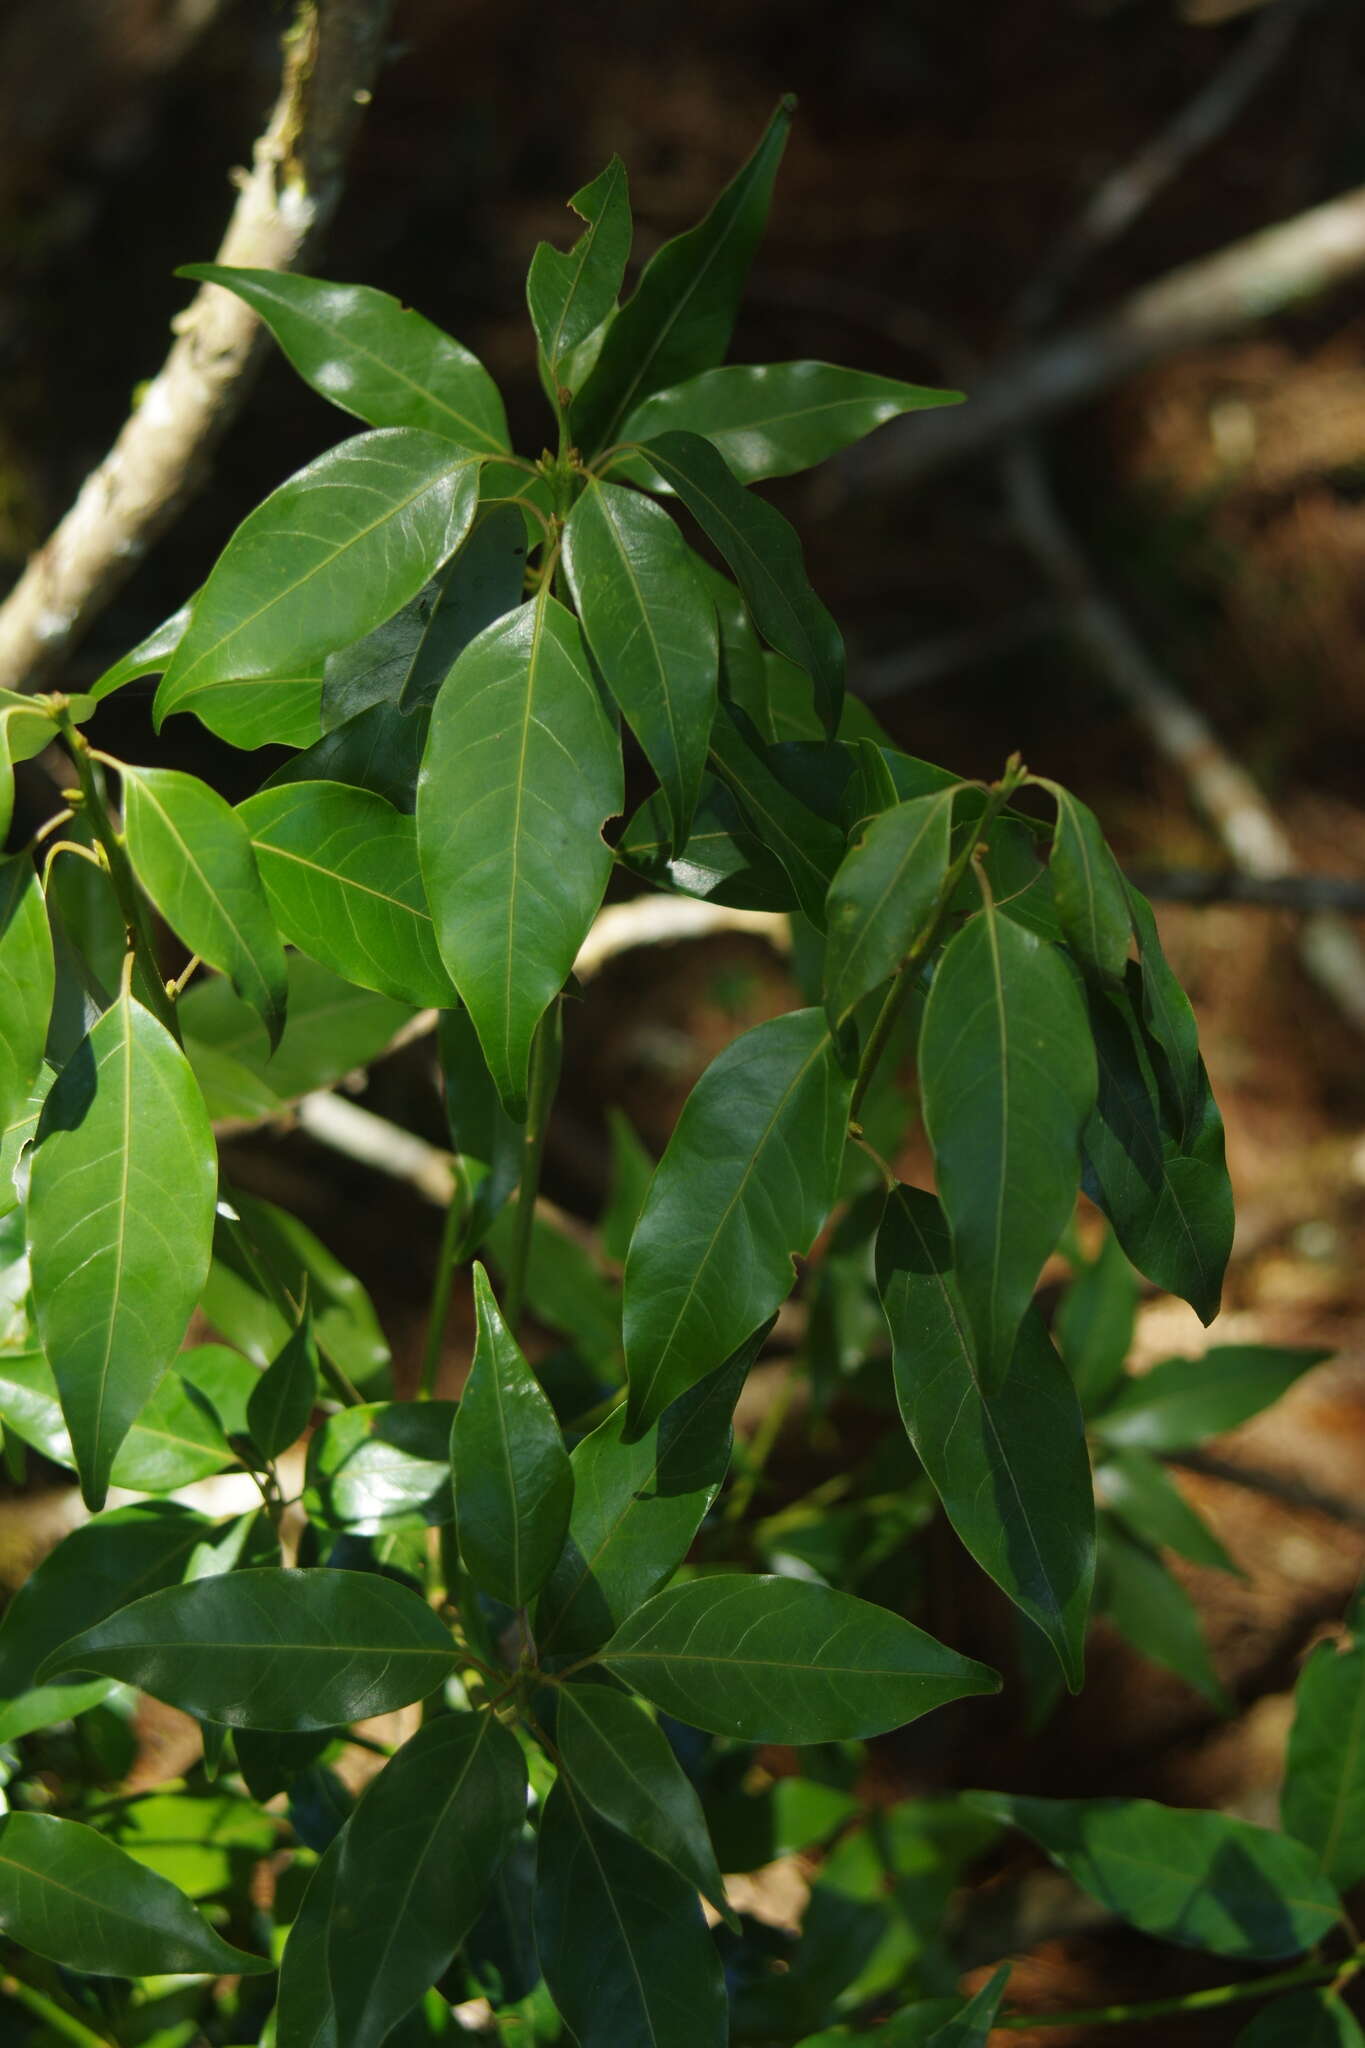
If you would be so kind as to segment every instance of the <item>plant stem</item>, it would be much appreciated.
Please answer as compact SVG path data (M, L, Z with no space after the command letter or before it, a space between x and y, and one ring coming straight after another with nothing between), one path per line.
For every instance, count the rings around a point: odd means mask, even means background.
M54 2032L59 2034L78 2048L113 2048L106 2036L97 2033L45 1993L7 1973L0 1981L0 1992L25 2008Z
M1281 1991L1326 1982L1343 1977L1343 1965L1310 1961L1260 1979L1217 1986L1181 1996L1081 2010L1038 2015L1016 2014L996 2018L995 2026L1002 2029L1022 2029L1115 2025L1213 2009L1270 1996ZM1365 1960L1365 1953L1359 1951L1344 1965L1344 1975L1354 1975Z
M453 1285L454 1272L460 1254L468 1209L468 1184L462 1159L457 1153L451 1160L452 1187L450 1200L446 1209L431 1291L418 1394L420 1400L432 1398L439 1366Z
M537 1026L531 1055L528 1110L523 1142L522 1168L514 1217L515 1228L505 1272L504 1312L509 1328L516 1332L523 1313L536 1198L548 1119L558 1078L562 1044L561 999L557 998Z
M850 1103L849 1122L856 1134L861 1109L881 1059L884 1054L922 959L938 938L953 897L980 844L1026 774L1017 754L1010 760L1001 779L987 790L985 807L971 837L946 872L928 920L913 941L895 977L870 1032L861 1059Z

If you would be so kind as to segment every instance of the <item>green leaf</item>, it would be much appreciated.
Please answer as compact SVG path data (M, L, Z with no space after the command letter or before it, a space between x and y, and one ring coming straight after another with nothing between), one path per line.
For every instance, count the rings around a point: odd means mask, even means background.
M8 836L13 817L14 784L13 769L16 763L33 758L54 740L56 728L50 711L30 696L0 688L0 846ZM73 707L84 700L72 700Z
M191 1554L210 1526L203 1516L175 1503L140 1503L98 1515L69 1533L34 1569L12 1597L0 1622L0 1699L11 1701L32 1688L40 1664L69 1638L100 1622L128 1601L179 1582Z
M1237 2048L1363 2048L1365 2035L1344 2003L1330 1987L1295 1991L1266 2005L1237 2037Z
M787 138L795 102L784 98L778 105L758 146L700 223L660 247L645 268L634 292L610 325L595 366L571 411L572 438L585 453L593 453L617 438L626 415L649 394L721 363L726 353L751 259L766 222L771 192Z
M948 2019L928 2037L927 2048L985 2048L996 2021L1010 1975L1011 1965L1003 1964L959 2012Z
M630 250L632 227L625 167L615 155L605 169L572 197L568 205L588 225L570 250L563 253L544 241L537 245L527 276L527 299L552 400L564 382L565 359L608 317L616 303Z
M918 1190L901 1186L889 1199L877 1243L877 1280L893 1341L894 1387L907 1432L960 1539L980 1565L1051 1641L1071 1690L1079 1690L1083 1673L1085 1635L1094 1570L1093 1488L1080 1408L1071 1382L1038 1318L1026 1316L1008 1369L997 1391L983 1388L953 1273L949 1235L936 1200Z
M482 1265L475 1264L473 1277L477 1330L473 1364L451 1428L451 1456L457 1528L462 1559L478 1586L515 1610L526 1606L550 1573L561 1550L572 1504L573 1474L553 1410L500 1312Z
M1141 1799L1051 1800L984 1792L964 1795L973 1807L1032 1836L1054 1862L1103 1905L1146 1934L1218 1955L1268 1960L1297 1955L1326 1937L1341 1916L1337 1899L1304 1847L1266 1829L1218 1813L1172 1808Z
M32 860L22 855L0 861L0 1130L25 1116L29 1098L43 1069L43 1057L55 990L55 960L43 892Z
M1248 1345L1214 1346L1201 1359L1172 1358L1125 1382L1117 1397L1093 1422L1095 1433L1107 1444L1163 1452L1183 1450L1231 1429L1280 1399L1305 1372L1331 1355L1329 1351Z
M724 2048L728 2037L727 2004L720 1961L693 1885L598 1815L562 1776L546 1800L540 1822L534 1911L537 1945L549 1992L578 2048L624 2048L627 2043L649 2044L649 2048Z
M657 887L744 909L784 912L799 910L801 901L784 867L756 833L729 788L706 773L688 842L680 855L672 852L672 824L661 792L656 792L631 818L615 847L618 861Z
M738 1922L729 1905L699 1800L668 1742L648 1713L635 1701L602 1685L564 1686L557 1694L555 1737L563 1769L577 1791L606 1821L663 1860L738 1930Z
M623 1443L624 1411L617 1409L575 1447L572 1456L574 1496L567 1540L537 1605L536 1636L543 1656L576 1657L599 1647L622 1621L665 1582L683 1560L724 1479L731 1456L733 1409L761 1338L752 1338L737 1354L668 1407L637 1442Z
M218 1472L236 1461L223 1431L194 1380L185 1375L197 1372L202 1348L180 1354L130 1428L115 1457L110 1479L113 1486L151 1493L168 1493ZM62 1413L56 1381L43 1352L0 1352L0 1417L14 1434L54 1462L74 1467L76 1459ZM256 1375L245 1359L236 1362L253 1382Z
M0 1743L10 1744L33 1732L49 1728L64 1721L73 1721L105 1701L115 1689L111 1681L99 1679L83 1683L32 1688L0 1706Z
M309 1440L303 1505L311 1520L362 1535L443 1525L452 1519L449 1448L455 1405L445 1401L385 1402L349 1407L329 1417Z
M1203 1518L1193 1508L1164 1467L1144 1451L1132 1449L1116 1451L1097 1468L1096 1482L1105 1507L1142 1543L1172 1550L1195 1564L1245 1577Z
M1365 1876L1365 1648L1358 1644L1344 1651L1329 1642L1315 1646L1299 1677L1295 1692L1295 1715L1289 1737L1285 1780L1281 1797L1281 1822L1287 1831L1309 1847L1325 1876L1344 1894L1352 1890Z
M1203 1126L1208 1083L1199 1049L1197 1024L1189 1000L1165 958L1152 908L1145 897L1130 885L1127 890L1139 951L1140 1008L1158 1088L1168 1107L1174 1135L1186 1146L1198 1138Z
M290 1927L281 1964L275 2022L277 2048L338 2048L337 2020L328 1964L328 1939L334 1913L336 1885L345 1830L343 1825L313 1870L298 1911Z
M273 913L289 942L351 982L418 1007L450 1007L455 997L440 957L419 870L416 823L377 794L331 782L312 781L261 791L241 804L237 814L250 837Z
M299 1439L308 1423L317 1396L318 1368L311 1313L306 1304L298 1327L252 1389L247 1410L248 1429L253 1442L267 1460L275 1459Z
M485 368L461 344L390 295L368 287L335 284L274 270L192 263L175 274L223 286L244 300L265 322L295 370L317 393L377 428L419 428L470 449L501 452L509 446L501 399Z
M642 444L642 452L662 480L672 489L729 565L739 584L756 628L777 652L785 655L812 678L818 710L828 733L836 728L843 698L844 650L838 627L807 581L801 544L794 530L775 508L746 490L710 443L695 434L673 431Z
M682 1393L713 1369L779 1307L791 1289L793 1255L805 1256L826 1219L837 1191L852 1083L836 1063L822 1012L808 1009L770 1020L741 1035L714 1060L691 1091L651 1185L629 1248L624 1285L624 1334L630 1390L628 1432L638 1436Z
M1079 1174L1079 1136L1095 1097L1095 1062L1084 1012L1070 971L1054 949L996 912L989 902L947 945L935 974L921 1029L919 1063L924 1120L934 1151L942 1201L952 1232L957 1276L986 1387L1002 1381L1040 1270L1073 1212Z
M290 1338L296 1324L277 1305L280 1288L295 1302L309 1299L317 1347L359 1385L388 1365L390 1353L370 1299L362 1285L294 1215L234 1189L227 1199L241 1220L235 1228L221 1215L215 1230L213 1263L201 1303L206 1317L218 1331L262 1367L268 1366ZM263 1281L263 1272L276 1281L273 1290Z
M1116 1237L1107 1232L1096 1257L1082 1266L1064 1293L1054 1321L1053 1335L1074 1379L1083 1409L1088 1413L1105 1403L1119 1384L1132 1341L1139 1290L1137 1278Z
M273 1816L260 1812L251 1803L229 1793L193 1797L171 1791L145 1794L111 1816L103 1827L141 1867L156 1873L196 1900L247 1885L254 1864L278 1848L278 1833Z
M48 1659L39 1679L78 1669L117 1678L205 1720L285 1732L340 1726L423 1699L450 1675L456 1660L448 1633L420 1597L387 1579L363 1572L266 1568L228 1573L150 1594L79 1634Z
M128 683L151 674L164 672L188 624L193 604L192 598L152 631L131 650L103 671L87 693L93 702L98 702Z
M425 714L407 715L390 702L377 703L322 735L315 743L283 762L260 786L264 792L301 782L333 782L370 791L410 816L415 807L417 779L430 721Z
M179 1347L209 1266L217 1174L216 1150L203 1101L185 1057L161 1024L124 993L97 1023L59 1076L45 1102L38 1129L28 1208L29 1244L38 1334L54 1371L88 1506L102 1507L116 1451Z
M716 775L735 799L768 860L775 854L790 880L797 904L818 931L825 929L825 897L846 850L843 831L816 812L775 771L781 757L779 749L765 747L751 727L746 729L744 715L723 707L715 722L710 739L710 759ZM689 841L685 856L692 857L693 847Z
M898 804L871 819L833 877L826 902L825 1005L832 1029L839 1030L862 998L896 972L916 936L928 922L945 879L950 858L953 794L951 790Z
M124 1977L202 1972L255 1975L273 1968L268 1960L248 1954L223 1941L172 1883L148 1870L92 1828L46 1814L12 1812L0 1817L0 1930L21 1947L77 1972Z
M635 408L619 429L622 441L647 441L664 432L681 429L708 438L736 476L745 484L792 474L821 462L903 413L962 402L962 393L927 388L818 361L802 360L762 365L717 367L652 395Z
M485 1169L473 1193L465 1228L464 1246L469 1253L481 1245L492 1223L518 1185L524 1150L524 1125L506 1116L467 1011L462 1008L443 1010L438 1020L437 1043L452 1150L460 1157Z
M526 1770L518 1744L491 1712L445 1714L420 1729L370 1783L341 1836L325 1955L336 2016L338 2048L376 2048L446 1969L480 1909L497 1867L519 1834L525 1817Z
M1100 1544L1097 1604L1124 1638L1144 1656L1172 1671L1207 1699L1221 1714L1231 1712L1231 1702L1211 1662L1199 1615L1187 1591L1147 1545L1130 1539L1108 1514L1102 1514L1099 1523Z
M121 769L128 851L138 878L163 916L189 951L228 976L236 992L260 1014L273 1049L283 1032L287 999L285 958L246 828L224 798L196 777L174 770L125 767Z
M465 539L477 508L479 460L433 435L410 429L392 429L355 437L326 452L273 492L236 530L196 600L189 626L158 689L153 712L158 726L172 711L207 708L203 701L225 685L301 669L366 633L412 598Z
M676 1584L659 1593L626 1620L600 1654L606 1667L679 1721L712 1732L760 1742L813 1743L865 1737L899 1727L944 1703L1000 1689L997 1674L944 1646L891 1611L821 1585L796 1579L723 1574Z
M322 734L321 705L323 666L321 658L300 664L296 672L243 681L221 680L195 695L189 707L208 730L240 750L253 750L270 744L304 749L315 744Z
M443 959L477 1029L487 1062L510 1115L523 1116L531 1042L540 1017L564 984L604 893L613 862L600 828L622 805L620 743L590 670L576 622L567 610L545 592L481 634L458 658L437 700L418 791L417 828L422 871Z
M623 1111L611 1104L606 1112L611 1153L611 1173L607 1200L599 1225L603 1249L608 1258L623 1263L655 1168L655 1162L646 1150Z
M577 499L563 532L565 568L588 643L610 691L639 740L663 788L671 816L674 848L685 846L698 796L716 704L719 656L714 611L692 565L693 558L669 514L637 492L593 480Z
M1104 978L1123 978L1133 933L1133 921L1125 882L1093 811L1057 783L1043 781L1056 803L1056 823L1049 866L1057 912L1066 937L1082 966Z

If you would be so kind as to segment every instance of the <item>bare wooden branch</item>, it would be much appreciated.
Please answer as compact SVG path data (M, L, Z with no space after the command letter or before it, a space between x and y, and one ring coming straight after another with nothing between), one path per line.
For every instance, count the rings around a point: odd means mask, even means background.
M31 689L41 685L138 563L146 549L205 478L207 458L244 397L263 337L257 318L239 299L217 286L206 285L173 324L178 338L103 462L87 479L74 504L0 606L0 688ZM391 0L302 0L285 42L282 87L267 128L256 145L252 170L239 174L239 195L217 258L222 264L291 269L308 250L336 208L345 153L376 74Z

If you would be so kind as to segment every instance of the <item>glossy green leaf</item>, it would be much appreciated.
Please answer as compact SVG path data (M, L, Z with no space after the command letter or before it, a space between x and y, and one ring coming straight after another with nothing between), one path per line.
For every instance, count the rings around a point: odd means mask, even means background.
M273 492L236 530L195 602L191 621L158 688L154 709L157 724L174 711L204 708L200 700L222 686L298 671L368 631L413 598L460 545L477 510L479 460L430 433L400 428L356 436L325 453Z
M756 832L730 789L709 773L703 776L700 796L687 845L679 855L672 851L672 823L662 792L657 792L631 817L616 846L617 860L655 886L738 908L784 912L799 910L801 902L785 868Z
M923 1114L935 1155L942 1201L952 1232L957 1275L984 1384L995 1388L1002 1380L1041 1268L1073 1212L1079 1175L1079 1136L1095 1097L1095 1061L1083 1008L1069 970L1056 951L987 905L948 943L936 972L921 1030L919 1058Z
M55 738L55 726L50 712L31 697L18 692L0 689L0 846L8 836L13 817L14 786L13 769L15 764L40 754Z
M69 1638L98 1623L129 1601L180 1581L191 1554L210 1526L200 1514L173 1503L141 1503L100 1514L69 1533L33 1570L12 1597L0 1622L0 1699L11 1700L30 1689L44 1660Z
M129 1429L114 1459L110 1482L115 1486L150 1493L168 1493L223 1470L236 1461L219 1423L192 1376L201 1351L181 1352ZM76 1460L62 1411L55 1377L42 1351L0 1352L0 1417L14 1434L55 1463L75 1467ZM237 1364L254 1381L255 1373L244 1359Z
M836 1062L822 1012L803 1010L770 1020L741 1035L712 1062L690 1094L653 1180L631 1242L624 1280L624 1334L630 1389L628 1431L637 1437L681 1394L712 1370L778 1308L792 1288L792 1257L805 1255L825 1221L837 1191L852 1083Z
M1017 1797L991 1792L965 1795L975 1808L1030 1835L1062 1869L1103 1905L1146 1934L1223 1956L1270 1960L1299 1954L1324 1938L1340 1918L1338 1901L1305 1848L1285 1837L1223 1814L1167 1807L1142 1799L1059 1800Z
M26 1115L28 1100L40 1076L55 990L55 960L43 893L33 862L22 855L0 861L0 1130Z
M311 1520L362 1535L445 1524L452 1519L449 1448L455 1405L445 1401L381 1402L346 1408L329 1417L310 1439L303 1502Z
M741 588L756 628L777 652L785 655L812 678L818 709L828 732L837 726L843 695L845 649L836 624L807 581L801 544L793 528L776 509L744 488L709 442L695 434L672 431L641 444L647 461L685 506L731 568Z
M217 1177L216 1151L204 1104L185 1057L162 1025L125 993L97 1023L48 1094L38 1129L28 1209L29 1244L38 1332L57 1382L88 1506L102 1506L117 1448L155 1389L184 1335L208 1268Z
M903 413L962 402L960 393L917 386L893 379L807 359L773 364L718 367L651 395L635 408L619 429L623 441L648 441L663 432L680 429L708 438L734 473L744 484L791 474L821 462Z
M869 1736L898 1727L944 1703L1000 1689L997 1674L941 1644L891 1611L824 1586L791 1578L722 1574L676 1584L653 1597L625 1621L600 1654L606 1667L678 1720L710 1732L761 1742L813 1743Z
M347 1724L425 1698L454 1670L455 1655L448 1633L420 1597L387 1579L359 1571L262 1569L235 1572L152 1593L79 1634L51 1656L40 1679L83 1670L120 1679L201 1718L228 1724L289 1732Z
M104 670L92 685L88 694L96 703L128 683L154 673L164 672L188 624L194 601L190 600L148 634L135 647Z
M285 1020L287 985L284 954L247 831L225 799L198 778L175 770L124 767L122 771L127 849L141 884L188 950L228 976L236 992L260 1014L273 1048L279 1042Z
M983 1387L953 1271L949 1234L937 1201L918 1190L902 1186L890 1197L877 1242L877 1281L891 1332L897 1401L910 1438L960 1539L980 1565L1051 1641L1072 1691L1080 1689L1094 1562L1093 1488L1080 1408L1072 1384L1038 1319L1026 1316L1009 1366L997 1390Z
M1133 1337L1139 1290L1137 1278L1116 1237L1107 1231L1097 1256L1079 1269L1063 1296L1054 1319L1053 1335L1074 1380L1086 1414L1105 1403L1119 1384Z
M843 830L817 813L774 771L781 756L776 748L766 748L752 729L746 729L742 716L723 708L711 732L710 759L716 776L734 798L753 835L769 860L775 855L790 880L797 904L817 930L824 930L826 894L845 854ZM684 857L691 857L694 850L690 841Z
M732 1358L668 1407L635 1443L623 1443L624 1413L618 1408L576 1446L572 1454L574 1496L567 1540L537 1605L536 1634L543 1656L577 1657L600 1646L623 1620L664 1583L683 1560L724 1479L731 1456L733 1409L759 1341L753 1338Z
M1312 1851L1325 1876L1345 1894L1365 1879L1365 1648L1358 1644L1344 1651L1330 1643L1319 1643L1311 1653L1295 1687L1295 1714L1289 1737L1285 1779L1281 1797L1281 1825Z
M555 1737L563 1769L579 1794L608 1822L666 1863L739 1929L726 1897L699 1799L664 1735L640 1703L601 1685L564 1686L557 1695Z
M20 1946L76 1972L125 1977L196 1972L254 1974L271 1970L271 1963L224 1943L172 1882L148 1870L92 1828L46 1814L12 1812L0 1817L0 1930Z
M1341 1998L1330 1988L1306 1988L1272 2000L1237 2036L1236 2048L1365 2048L1365 2034Z
M33 1732L76 1719L104 1702L115 1689L112 1681L98 1679L81 1683L33 1688L0 1705L0 1744L12 1743Z
M366 1289L294 1215L232 1189L227 1199L241 1221L235 1226L220 1214L215 1229L213 1262L202 1299L204 1313L215 1329L262 1367L268 1366L287 1342L296 1324L279 1306L280 1289L296 1304L306 1297L311 1307L317 1348L359 1386L389 1364L390 1352Z
M249 751L270 745L306 748L316 744L322 733L321 703L324 666L321 658L299 663L291 672L260 679L216 681L211 688L197 692L188 706L208 730L238 749Z
M281 1963L275 2022L276 2048L339 2048L335 2008L328 1964L328 1939L335 1906L335 1893L345 1827L330 1843L310 1876L301 1904L289 1930Z
M317 1395L318 1367L311 1312L306 1305L299 1325L252 1389L247 1408L248 1431L253 1442L267 1460L276 1458L296 1442L308 1424Z
M322 735L315 743L285 761L260 785L263 792L300 782L333 782L370 791L410 816L415 807L417 779L428 730L428 718L420 713L409 716L391 702L376 703Z
M719 656L714 612L692 565L693 558L669 514L637 492L594 480L576 501L563 534L564 563L586 638L610 692L636 734L664 790L672 820L674 848L685 846L697 801L716 704Z
M606 168L572 197L568 205L587 225L570 250L564 253L544 241L537 245L527 276L528 305L552 399L563 384L566 359L607 317L616 303L630 250L632 229L626 169L618 156L613 156Z
M491 1712L446 1714L428 1723L402 1747L364 1793L340 1840L326 1957L336 2018L338 2048L378 2048L393 2028L446 1969L482 1905L496 1868L519 1834L525 1817L526 1770L518 1744Z
M1172 1550L1195 1564L1244 1577L1203 1517L1195 1510L1162 1464L1140 1449L1114 1451L1097 1469L1096 1478L1101 1498L1109 1511L1142 1543Z
M832 1028L838 1031L863 997L890 977L906 956L917 933L928 923L943 884L950 859L953 795L951 790L901 803L871 819L833 877L826 902L825 1004Z
M613 1105L606 1111L611 1152L611 1175L607 1200L599 1224L603 1249L608 1258L623 1263L656 1165L623 1112Z
M243 299L262 319L299 375L317 392L376 428L420 428L467 448L499 453L509 446L502 403L491 377L468 349L391 295L364 286L340 285L276 270L192 263L176 274L220 285Z
M584 453L591 454L619 438L621 423L638 403L654 392L721 363L727 350L750 261L765 224L772 187L787 138L794 102L780 102L758 147L698 225L665 243L650 260L635 290L612 323L595 366L574 405L571 420L573 438Z
M535 1898L536 1942L551 1998L579 2048L623 2048L626 2043L649 2044L649 2048L725 2048L729 2030L722 1966L693 1885L597 1814L566 1777L560 1777L546 1801L540 1821Z
M463 1562L478 1585L515 1610L524 1607L544 1583L560 1554L574 1494L572 1469L553 1410L500 1312L482 1265L474 1265L474 1286L477 1332L473 1364L451 1428L451 1459L458 1535Z
M1325 1350L1246 1345L1215 1346L1199 1359L1171 1358L1126 1381L1118 1395L1092 1423L1096 1434L1107 1444L1163 1452L1186 1449L1233 1428L1281 1398L1305 1372L1331 1355Z
M1056 782L1043 782L1056 803L1056 822L1049 866L1057 911L1065 935L1082 966L1101 976L1122 979L1133 935L1133 920L1124 879L1092 810Z
M577 625L568 610L544 593L486 630L459 656L437 700L418 790L417 827L422 872L444 962L471 1016L508 1113L523 1115L531 1044L540 1017L564 984L604 893L613 862L600 830L623 802L620 744L590 669Z
M240 806L237 814L250 836L273 913L287 940L347 980L418 1007L450 1007L455 996L442 965L418 867L417 829L414 820L372 792L329 782L298 782L258 793Z
M1176 1674L1208 1700L1221 1713L1231 1712L1231 1703L1211 1661L1199 1614L1187 1591L1150 1547L1129 1537L1107 1513L1099 1521L1100 1548L1096 1603L1124 1639L1142 1654Z

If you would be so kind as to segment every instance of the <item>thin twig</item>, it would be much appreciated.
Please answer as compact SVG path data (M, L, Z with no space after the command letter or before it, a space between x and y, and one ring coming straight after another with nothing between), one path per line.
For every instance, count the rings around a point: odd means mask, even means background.
M0 606L0 687L32 690L65 657L155 539L204 480L208 455L245 396L250 372L261 354L263 335L257 316L233 294L206 284L173 323L178 337L105 459L86 481L73 505ZM314 243L337 205L344 155L377 71L391 0L301 0L285 43L284 80L268 125L255 147L253 169L239 175L239 196L217 257L222 264L289 270Z
M1130 880L1152 900L1199 905L1234 905L1306 913L1328 910L1349 916L1365 916L1365 880L1313 873L1272 876L1247 875L1234 870L1168 869L1149 871L1129 870Z

